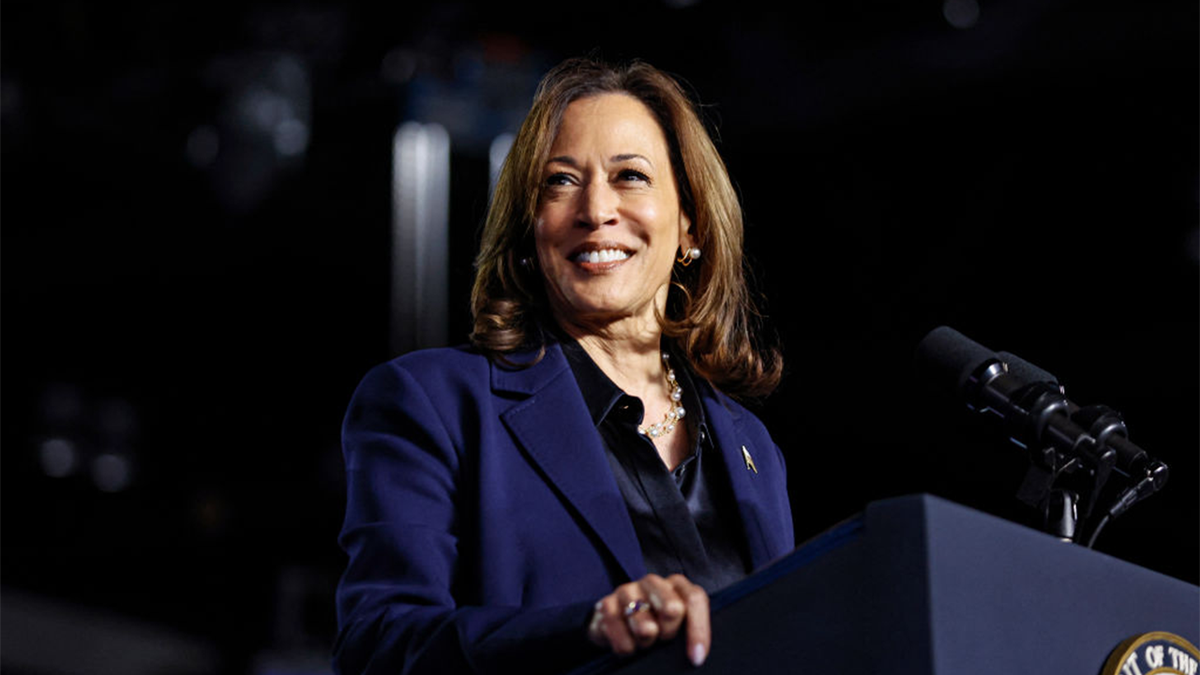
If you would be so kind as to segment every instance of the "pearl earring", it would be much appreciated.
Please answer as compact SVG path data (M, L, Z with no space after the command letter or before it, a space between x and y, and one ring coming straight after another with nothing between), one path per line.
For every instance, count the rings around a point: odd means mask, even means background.
M686 268L693 262L701 257L701 251L699 248L693 247L683 251L682 251L676 261Z

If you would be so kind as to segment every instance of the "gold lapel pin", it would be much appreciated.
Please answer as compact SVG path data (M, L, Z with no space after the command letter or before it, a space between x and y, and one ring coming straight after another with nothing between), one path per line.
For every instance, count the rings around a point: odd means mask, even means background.
M752 457L747 448L743 445L741 449L746 466L748 470L752 470L756 475L758 472L756 466Z

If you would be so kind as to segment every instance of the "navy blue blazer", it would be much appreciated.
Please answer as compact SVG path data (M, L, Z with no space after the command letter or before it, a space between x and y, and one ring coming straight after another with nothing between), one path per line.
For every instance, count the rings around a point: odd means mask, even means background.
M339 542L350 557L337 591L338 633L333 662L338 673L498 672L515 667L522 672L550 672L569 668L601 653L585 637L594 601L646 573L636 533L571 369L557 344L551 344L539 364L523 369L507 368L467 348L428 350L409 354L371 369L355 393L344 421L343 440L348 486L346 518ZM730 477L751 562L755 570L794 548L783 457L758 419L727 397L706 387L700 394L710 429ZM749 469L742 448L752 455L756 471Z

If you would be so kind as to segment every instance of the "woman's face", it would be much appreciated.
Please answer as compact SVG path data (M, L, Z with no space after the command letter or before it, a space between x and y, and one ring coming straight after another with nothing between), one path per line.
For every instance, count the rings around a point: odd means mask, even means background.
M543 187L535 225L536 250L552 307L559 321L578 325L600 323L633 317L653 321L656 306L663 313L677 248L690 246L689 221L682 211L664 133L647 107L635 98L622 94L603 94L573 101L566 109L543 173Z

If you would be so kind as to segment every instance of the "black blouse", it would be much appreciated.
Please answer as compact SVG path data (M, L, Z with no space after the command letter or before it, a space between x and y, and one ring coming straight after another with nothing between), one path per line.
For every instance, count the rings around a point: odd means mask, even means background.
M672 356L671 364L683 390L684 422L696 431L694 451L671 472L667 469L651 440L636 431L643 418L642 400L624 393L607 377L576 341L563 339L562 347L605 447L607 457L633 523L648 571L664 577L680 572L707 590L710 594L748 575L747 557L728 477L706 426L696 387L702 381L694 377L682 359Z

